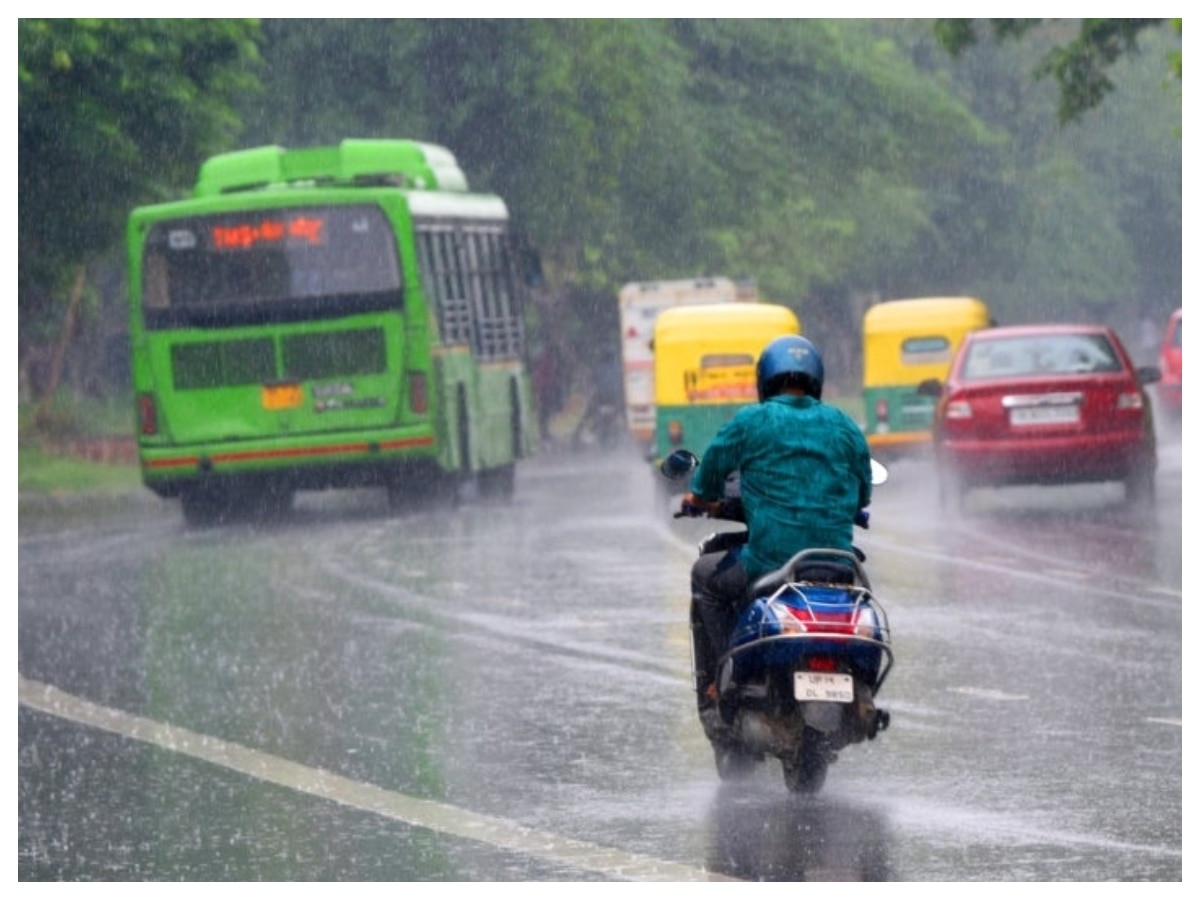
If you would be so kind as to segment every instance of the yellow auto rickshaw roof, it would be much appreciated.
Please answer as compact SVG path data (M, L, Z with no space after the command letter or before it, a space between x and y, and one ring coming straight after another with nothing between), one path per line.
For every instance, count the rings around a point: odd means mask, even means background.
M656 319L654 340L656 351L667 344L709 341L719 345L759 340L766 336L759 348L776 336L800 333L800 321L795 312L782 305L762 303L730 303L726 304L680 306L664 310Z
M744 402L755 397L755 364L764 347L777 337L801 332L799 318L791 309L777 304L749 303L731 303L714 305L674 307L663 311L655 321L654 356L656 404L660 407L683 404Z
M990 317L989 309L983 301L972 297L927 297L925 298L899 299L884 301L868 308L863 319L864 336L871 333L891 331L902 331L910 333L920 329L959 329L966 326L972 329L988 324Z
M863 350L863 388L877 388L890 385L916 384L928 378L944 378L954 352L967 334L991 324L989 308L983 301L969 297L930 297L885 301L869 308L864 315L862 328Z

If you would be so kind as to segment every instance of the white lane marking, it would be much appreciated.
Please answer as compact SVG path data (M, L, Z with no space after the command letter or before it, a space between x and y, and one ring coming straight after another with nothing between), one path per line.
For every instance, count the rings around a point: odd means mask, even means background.
M946 688L951 692L992 700L1003 701L1030 700L1029 695L1025 695L1009 694L998 690L965 686Z
M18 703L47 714L140 741L290 789L423 828L618 879L637 881L739 881L695 867L635 854L531 829L512 821L486 816L445 804L424 800L353 780L220 739L101 706L18 674Z
M964 686L947 688L947 691L980 698L1001 701L1023 701L1031 699L1029 695L1010 694L993 689ZM1144 721L1152 723L1182 727L1182 718L1146 717Z
M971 842L1002 852L1005 846L1030 846L1038 844L1067 848L1074 847L1151 855L1158 858L1183 859L1182 847L1134 843L1112 839L1093 833L1084 834L1039 826L1022 814L997 813L971 808L957 807L915 795L905 795L889 792L883 797L875 797L886 807L891 826L907 829L916 834L950 834L955 841Z
M1086 581L1096 573L1074 570L1021 568L1022 564L1017 558L991 555L968 558L961 555L948 554L931 545L906 544L874 536L864 546L876 545L887 550L921 558L949 562L960 566L1053 585L1069 583L1073 586L1085 586L1092 593L1163 608L1172 608L1176 605L1170 601L1182 599L1182 591L1165 586L1155 585L1138 586L1138 590L1147 592L1145 596L1139 596L1130 592L1086 585ZM672 544L692 559L696 558L696 541L688 542L684 538L663 528ZM871 561L866 566L871 571Z
M1074 580L1084 580L1092 577L1094 573L1057 568L1045 568L1041 570L1042 574L1052 577L1061 577Z
M1140 585L1138 589L1158 596L1136 595L1129 590L1117 590L1094 586L1083 585L1079 574L1071 574L1070 578L1048 576L1045 570L1019 567L1029 564L1012 557L1006 564L984 562L982 558L970 559L960 555L950 554L929 547L907 544L876 537L872 543L887 550L917 557L949 562L963 567L1001 574L1009 577L1056 585L1070 581L1073 586L1084 586L1091 593L1135 603L1170 609L1177 606L1167 598L1182 599L1182 591L1176 591L1166 586Z

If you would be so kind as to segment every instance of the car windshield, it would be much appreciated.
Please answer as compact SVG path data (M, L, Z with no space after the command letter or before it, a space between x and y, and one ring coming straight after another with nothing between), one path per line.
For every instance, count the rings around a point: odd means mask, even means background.
M1018 336L975 341L970 347L962 369L962 377L967 381L1029 376L1121 371L1122 365L1113 347L1103 334L1055 334L1032 336Z

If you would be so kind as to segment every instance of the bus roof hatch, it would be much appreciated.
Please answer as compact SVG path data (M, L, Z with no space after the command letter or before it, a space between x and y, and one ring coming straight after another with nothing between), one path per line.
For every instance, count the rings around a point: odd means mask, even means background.
M194 193L198 197L306 182L332 184L389 184L410 189L440 190L467 192L468 183L453 154L444 147L410 140L347 139L335 146L291 150L278 146L265 146L221 154L202 164Z

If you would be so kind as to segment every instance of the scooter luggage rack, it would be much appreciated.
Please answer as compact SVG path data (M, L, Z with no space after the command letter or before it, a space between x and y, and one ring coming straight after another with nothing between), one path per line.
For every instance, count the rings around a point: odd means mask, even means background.
M727 660L732 661L773 644L802 643L835 643L862 649L869 648L880 651L881 658L871 691L876 694L890 673L894 660L890 642L890 627L885 610L866 587L847 585L787 583L772 595L761 599L771 602L778 599L786 592L791 592L788 601L793 606L798 596L802 598L807 609L812 614L811 602L803 591L804 586L840 589L858 594L852 608L854 615L863 608L870 609L876 618L874 629L881 637L870 637L848 631L820 630L821 623L819 619L811 623L813 630L760 636L727 651L718 663L719 670ZM854 629L853 623L825 623Z
M759 579L755 585L755 595L768 603L778 600L806 611L811 621L804 624L806 631L764 635L729 650L722 658L732 660L771 644L786 642L836 642L862 648L870 648L880 650L881 660L871 693L877 692L884 682L893 664L893 656L890 644L890 625L885 608L872 594L868 578L858 558L851 552L829 549L801 551L779 569ZM855 583L841 583L830 581L810 581L796 578L798 565L816 560L841 562L853 572ZM840 591L854 596L853 602L835 605L849 607L847 617L836 622L826 621L823 629L820 615L829 613L830 601L812 600L805 591L805 587ZM880 637L868 636L857 633L859 613L868 609L874 618L873 629Z
M730 650L730 656L765 642L796 638L827 640L831 638L872 644L881 647L890 655L890 626L885 609L868 589L862 586L807 582L791 582L781 586L776 592L767 597L759 598L769 602L782 599L787 594L785 603L790 606L804 608L812 619L804 624L808 631L763 637L753 642ZM835 621L819 618L829 613L828 608L816 609L813 600L803 591L806 587L838 590L856 595L852 604L846 603L849 618ZM880 634L880 638L870 637L858 633L857 617L863 609L869 610L875 619L872 629ZM815 604L821 607L832 606L828 601L818 600Z

